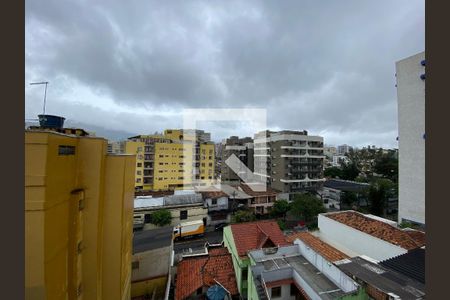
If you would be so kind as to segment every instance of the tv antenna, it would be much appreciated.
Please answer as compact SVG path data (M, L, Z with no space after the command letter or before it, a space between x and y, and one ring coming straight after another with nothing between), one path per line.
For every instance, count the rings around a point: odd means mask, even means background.
M47 81L43 81L45 82L34 82L29 84L32 85L40 85L45 84L44 98L43 107L43 115L45 115L46 101L47 86L49 82Z

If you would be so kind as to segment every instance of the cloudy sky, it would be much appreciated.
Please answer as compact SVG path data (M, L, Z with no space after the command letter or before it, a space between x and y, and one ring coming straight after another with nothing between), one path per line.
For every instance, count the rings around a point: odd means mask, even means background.
M50 0L32 1L26 0L25 71L26 119L34 119L42 110L44 86L29 86L30 81L49 81L46 113L65 116L69 123L82 126L113 138L180 127L183 123L182 111L187 108L267 108L267 126L271 129L308 130L309 134L322 135L327 144L375 145L386 147L397 147L397 105L395 83L395 61L425 50L424 0L334 1L140 1ZM198 126L211 132L215 141L230 135L252 135L254 129L242 122L204 122Z

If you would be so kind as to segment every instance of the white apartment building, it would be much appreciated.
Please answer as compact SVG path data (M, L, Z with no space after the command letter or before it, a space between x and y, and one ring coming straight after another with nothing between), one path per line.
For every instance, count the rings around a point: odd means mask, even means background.
M399 160L399 214L398 218L399 222L408 221L425 225L425 51L396 62L397 96L398 100Z

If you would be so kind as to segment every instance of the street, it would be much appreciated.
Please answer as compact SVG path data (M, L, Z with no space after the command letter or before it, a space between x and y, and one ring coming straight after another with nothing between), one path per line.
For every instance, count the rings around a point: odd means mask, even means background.
M206 242L209 242L211 244L217 244L222 242L223 236L223 231L211 231L209 232L205 232L204 236L199 238L194 238L182 240L174 242L174 250L175 254L186 252L190 252L190 250L198 250L204 248Z

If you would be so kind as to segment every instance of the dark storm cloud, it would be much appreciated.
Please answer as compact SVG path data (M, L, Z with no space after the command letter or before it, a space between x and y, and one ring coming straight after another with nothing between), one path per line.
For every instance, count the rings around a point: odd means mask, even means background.
M356 143L373 143L395 145L397 122L395 79L395 61L424 50L424 1L418 1L274 1L127 1L46 1L26 1L26 79L67 77L66 89L86 88L99 98L110 99L118 107L140 107L143 103L152 114L189 107L259 107L268 109L268 125L273 128L306 129L315 134L322 132L332 135L329 140L343 143L350 139ZM148 130L149 125L133 127L118 116L114 123L102 116L93 120L97 125L122 126L128 131ZM160 130L176 123L171 116L154 116ZM28 92L30 102L39 101L40 93L36 90ZM59 101L72 101L61 88ZM79 117L83 110L72 107L73 117ZM102 110L110 110L107 104Z

